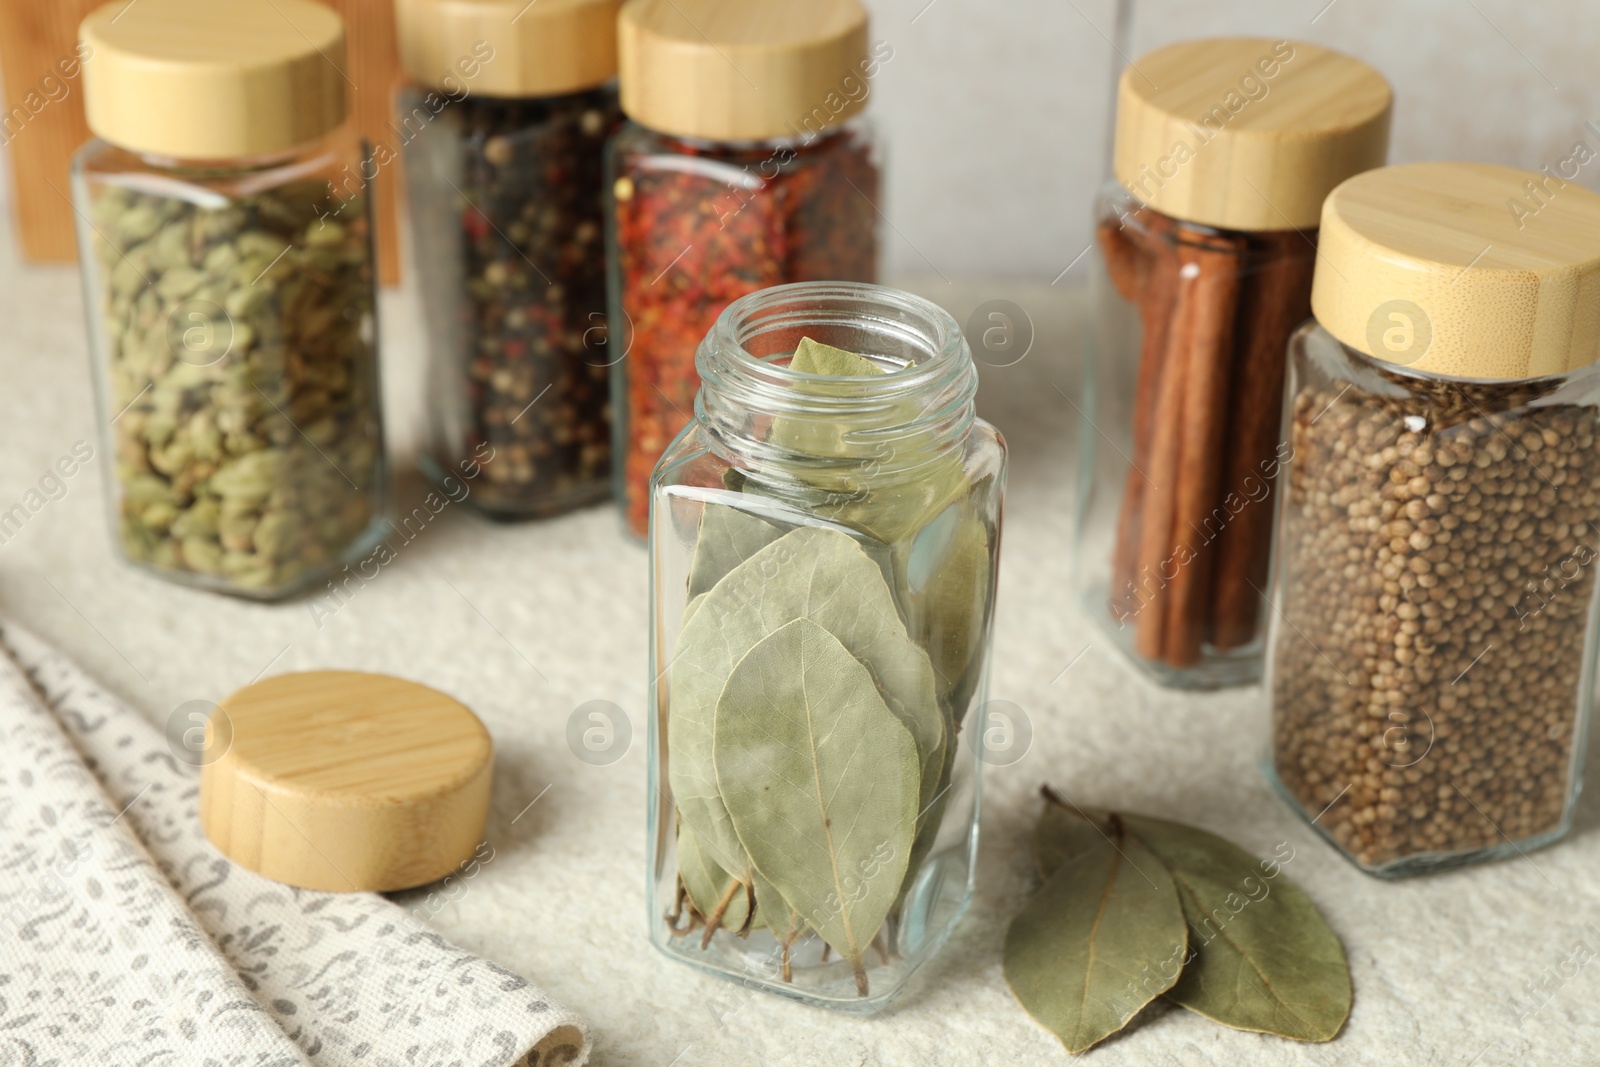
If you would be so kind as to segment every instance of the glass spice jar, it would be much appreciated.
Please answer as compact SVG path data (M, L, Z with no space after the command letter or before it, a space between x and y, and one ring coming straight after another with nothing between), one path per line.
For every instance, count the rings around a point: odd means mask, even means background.
M420 463L434 484L481 476L468 500L490 516L509 519L548 516L606 498L612 485L602 201L603 146L620 121L615 84L617 0L546 0L536 5L500 0L398 0L397 25L403 67L412 81L396 97L408 198L408 278L422 310L429 365L431 433Z
M1525 851L1567 832L1578 791L1600 634L1594 569L1600 541L1600 194L1511 168L1444 162L1370 171L1339 186L1326 201L1312 303L1316 319L1297 332L1290 347L1289 436L1277 545L1276 616L1268 638L1272 736L1267 772L1289 802L1369 874L1394 876Z
M1306 43L1230 37L1178 43L1140 58L1120 78L1114 157L1115 179L1095 206L1100 268L1093 281L1097 315L1081 442L1087 475L1080 480L1079 584L1087 612L1141 671L1163 685L1197 689L1247 683L1259 677L1282 403L1287 338L1309 315L1318 212L1326 193L1350 175L1384 163L1392 93L1381 75L1353 58Z
M664 454L651 480L652 684L649 920L654 942L674 958L750 985L826 1006L866 1011L881 1007L948 935L972 894L982 731L973 726L984 693L997 567L1006 455L1000 434L973 414L978 375L960 329L946 312L918 297L865 284L807 283L774 287L737 300L722 313L698 350L699 390L695 420Z
M96 58L83 69L88 124L97 136L76 155L71 174L105 452L115 457L114 477L107 480L115 543L127 560L171 579L262 600L284 597L315 583L375 543L386 495L375 335L370 201L362 174L363 146L341 126L345 116L342 21L330 9L309 0L142 0L136 5L110 3L87 16L79 33Z
M690 419L696 391L695 346L730 301L768 286L809 280L876 281L879 171L873 136L860 115L873 78L893 49L868 45L866 12L856 0L755 0L740 4L681 4L674 0L634 0L620 18L621 102L629 119L608 150L611 327L617 492L629 530L642 537L646 531L648 478L661 452Z

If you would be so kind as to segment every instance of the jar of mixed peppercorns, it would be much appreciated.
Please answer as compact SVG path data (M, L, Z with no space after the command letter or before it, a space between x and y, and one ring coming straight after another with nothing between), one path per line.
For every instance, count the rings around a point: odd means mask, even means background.
M1277 610L1268 640L1272 736L1269 770L1289 800L1362 868L1390 876L1527 850L1567 831L1578 791L1597 652L1596 573L1600 545L1600 196L1576 185L1510 168L1471 164L1416 164L1367 172L1340 185L1325 202L1312 301L1315 318L1291 340L1286 458L1277 541Z
M1084 390L1096 416L1082 426L1081 446L1093 476L1080 479L1079 586L1088 615L1138 670L1162 685L1198 689L1254 682L1261 677L1268 574L1288 338L1309 316L1319 214L1326 195L1343 180L1386 161L1393 93L1381 74L1358 59L1305 42L1256 38L1214 38L1173 43L1141 57L1123 71L1119 83L1113 167L1116 177L1097 202L1096 356Z
M408 278L422 308L428 352L432 427L421 465L432 480L448 488L466 484L468 500L493 517L514 518L550 515L605 498L611 489L611 453L602 202L602 148L620 120L615 84L617 0L397 0L400 57L412 83L399 92L394 130L402 145L408 198Z
M695 349L722 309L740 296L780 283L816 280L875 281L879 174L872 137L859 117L879 67L893 55L888 45L868 45L868 16L857 0L753 0L737 4L698 0L631 0L622 9L619 34L622 107L630 120L614 138L608 155L611 324L618 492L630 530L646 533L649 473L668 443L690 421L698 382Z
M116 542L127 559L171 578L260 599L284 596L315 583L371 546L379 534L385 487L375 340L368 153L345 128L344 26L332 9L309 0L144 0L132 5L118 1L90 13L79 33L95 58L84 66L86 113L95 135L73 161L73 187L103 433L116 467L108 483Z

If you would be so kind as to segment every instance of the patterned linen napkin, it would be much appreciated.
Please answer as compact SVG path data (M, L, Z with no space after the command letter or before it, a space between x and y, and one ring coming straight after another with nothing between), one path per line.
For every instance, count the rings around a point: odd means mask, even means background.
M199 826L197 771L174 758L162 734L136 711L104 691L75 664L15 624L0 619L0 1067L94 1064L361 1067L577 1067L588 1060L591 1039L582 1020L515 974L454 947L393 903L372 893L333 894L287 887L232 864L210 845Z

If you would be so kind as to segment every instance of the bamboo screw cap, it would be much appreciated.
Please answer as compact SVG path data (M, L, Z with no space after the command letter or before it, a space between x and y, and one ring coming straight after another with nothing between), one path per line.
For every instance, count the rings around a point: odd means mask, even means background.
M413 80L452 92L465 87L475 94L507 98L548 96L594 88L617 75L617 16L620 0L415 0L396 0L397 34L402 65Z
M1560 374L1600 360L1600 194L1546 175L1502 166L1466 163L1418 163L1366 172L1335 188L1324 207L1312 298L1314 317L1341 342L1378 359L1434 374L1477 379L1510 379Z
M729 141L798 137L852 117L865 105L869 70L868 15L858 0L628 0L619 17L619 70L622 108L630 118L652 129L673 135Z
M490 794L492 743L482 723L464 705L426 686L383 675L341 671L317 671L276 676L246 687L225 698L207 729L208 747L221 721L233 736L225 752L202 769L200 811L203 830L217 848L238 863L275 880L310 889L334 891L392 891L425 884L447 875L471 855L483 839Z
M1338 52L1306 43L1253 38L1220 38L1180 42L1145 55L1125 69L1120 78L1114 156L1115 177L1131 194L1165 215L1223 229L1261 231L1311 228L1317 224L1323 199L1340 181L1386 162L1393 92L1383 77L1367 64Z
M341 18L327 6L307 0L146 0L131 4L116 0L92 12L80 26L80 38L94 56L83 68L86 117L93 133L124 149L183 159L216 160L272 154L313 141L338 127L345 118L344 31Z

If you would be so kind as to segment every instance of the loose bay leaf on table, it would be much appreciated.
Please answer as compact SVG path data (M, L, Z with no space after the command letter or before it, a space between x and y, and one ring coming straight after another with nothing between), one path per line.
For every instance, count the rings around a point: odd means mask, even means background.
M1124 835L1119 843L1102 837L1053 874L1012 922L1006 937L1004 971L1013 994L1035 1020L1058 1036L1070 1052L1082 1052L1124 1027L1142 1008L1173 985L1186 943L1186 925L1173 881L1160 861L1134 837Z
M1046 787L1045 791L1046 805L1035 827L1032 840L1032 853L1036 869L1042 880L1048 880L1067 862L1107 840L1116 829L1110 825L1108 814L1096 809L1083 809L1071 805Z
M1154 852L1172 874L1189 926L1189 946L1192 956L1168 997L1194 1012L1234 1028L1315 1041L1332 1040L1349 1014L1352 992L1348 964L1340 942L1305 894L1284 875L1266 878L1260 860L1225 839L1196 828L1144 816L1118 814L1126 831ZM1102 839L1108 821L1105 812L1073 807L1047 792L1048 803L1035 828L1032 850L1039 873L1046 879Z
M748 882L750 868L717 786L711 752L717 703L737 663L762 639L796 619L809 618L837 638L854 658L869 668L891 710L902 716L917 745L920 762L925 764L944 739L944 719L934 692L933 672L925 652L909 638L881 569L849 535L834 530L806 526L788 532L728 573L686 616L671 668L668 722L669 780L680 818L692 825L709 855L728 872Z
M760 873L825 941L855 966L859 991L867 993L862 960L897 897L910 852L918 810L919 782L918 754L911 733L888 708L870 674L830 632L808 618L797 618L757 643L738 663L721 694L715 713L714 765L718 783L739 838Z
M716 927L736 931L744 929L750 916L749 891L706 854L694 829L680 820L677 832L677 857L678 869L690 901L701 916L709 920L723 901L727 901Z
M707 502L704 506L695 541L695 550L688 582L688 596L692 599L710 590L719 580L745 560L780 536L782 531L775 525L747 512L729 505Z
M1225 839L1196 828L1149 817L1123 815L1124 826L1167 865L1178 888L1190 928L1190 946L1196 952L1168 997L1194 1012L1234 1028L1320 1042L1334 1039L1348 1017L1353 999L1348 961L1339 939L1304 892L1282 874L1267 879L1260 860Z

